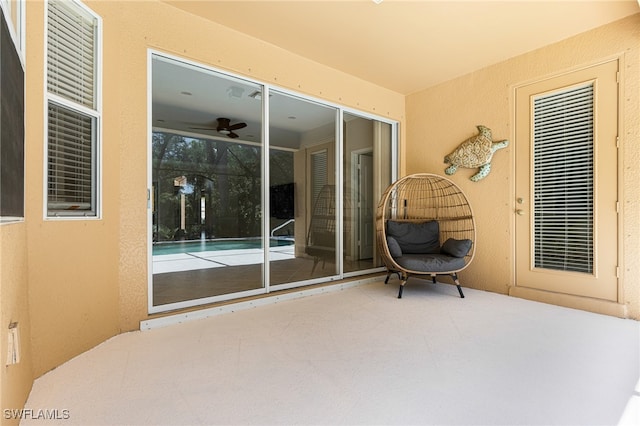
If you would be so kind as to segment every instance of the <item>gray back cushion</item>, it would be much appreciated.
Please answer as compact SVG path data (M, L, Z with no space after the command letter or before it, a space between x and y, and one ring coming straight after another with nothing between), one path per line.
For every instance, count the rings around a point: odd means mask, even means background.
M420 223L406 222L400 222L389 220L387 223L387 235L393 237L398 243L403 253L412 254L430 254L439 253L440 249L439 236L439 227L438 222L434 220Z
M396 239L390 236L387 236L387 246L392 257L395 258L401 257L403 253L401 248L398 243Z
M459 258L465 257L469 252L472 246L472 242L470 239L456 240L458 239L448 238L442 246L441 253L451 256Z

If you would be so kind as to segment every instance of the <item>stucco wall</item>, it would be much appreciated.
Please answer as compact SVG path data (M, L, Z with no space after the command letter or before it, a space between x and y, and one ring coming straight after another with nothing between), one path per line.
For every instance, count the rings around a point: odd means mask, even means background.
M406 173L425 172L444 174L443 157L458 146L464 139L476 133L476 125L482 124L492 128L494 140L509 139L513 142L514 120L513 103L515 86L611 58L621 56L621 107L622 133L620 137L622 160L620 170L623 193L622 206L623 246L622 267L623 303L627 304L627 314L635 318L640 318L640 265L638 257L640 250L640 192L638 162L640 154L639 73L640 18L639 14L563 41L475 72L407 97L407 144ZM475 261L469 268L461 273L461 281L472 287L506 294L514 281L514 241L513 234L515 202L514 187L515 165L514 147L513 143L508 148L497 152L492 160L492 171L488 177L476 184L468 180L475 170L461 169L452 177L463 189L471 200L478 223L477 249Z
M30 330L30 322L28 304L28 299L26 227L24 223L15 223L0 226L0 325L0 367L2 371L0 385L0 405L4 419L4 409L18 409L22 407L31 388L33 377L31 359ZM7 358L8 325L13 322L17 322L19 338L20 361L16 364L6 366ZM11 420L6 421L18 424L16 419Z
M16 416L9 415L3 410L22 408L32 385L33 375L31 358L29 305L28 300L28 259L26 225L23 221L3 223L0 227L0 417L0 424L19 424ZM9 362L8 344L10 327L15 328L17 332L18 341L13 343L17 346L18 363ZM18 5L12 0L11 8L12 12L8 18L9 22L13 21L15 27ZM5 13L0 9L0 15Z
M119 188L108 181L118 175L117 153L114 139L107 125L103 132L103 217L99 220L43 220L45 135L44 120L46 109L43 91L44 85L44 2L27 2L27 14L26 131L26 218L29 267L28 278L32 344L31 356L36 377L97 344L118 332L118 283L117 279L118 243L116 236L119 223L116 201Z

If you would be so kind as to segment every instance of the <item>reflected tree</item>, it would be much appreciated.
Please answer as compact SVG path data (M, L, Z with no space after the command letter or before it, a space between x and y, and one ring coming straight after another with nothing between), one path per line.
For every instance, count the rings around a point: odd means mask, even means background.
M154 198L154 241L165 241L179 238L198 239L203 235L207 238L256 237L261 236L261 148L257 146L220 140L192 138L166 132L154 132L152 141ZM279 180L292 181L292 153L287 153L289 158L287 167L287 155L274 156L274 169ZM187 180L180 181L181 176Z

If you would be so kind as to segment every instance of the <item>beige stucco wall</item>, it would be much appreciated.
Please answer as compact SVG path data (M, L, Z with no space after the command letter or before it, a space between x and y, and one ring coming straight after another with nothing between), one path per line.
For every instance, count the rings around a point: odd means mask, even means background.
M476 184L467 179L476 171L470 169L459 169L452 179L460 185L470 198L476 215L478 232L476 257L472 265L461 273L461 282L472 287L506 294L514 281L514 224L515 198L514 191L515 161L513 136L514 122L513 100L515 86L614 57L621 56L621 109L622 131L620 137L622 160L620 171L623 192L622 207L622 303L627 304L627 315L640 319L640 283L637 279L640 274L640 171L638 167L640 154L640 58L640 14L472 73L407 97L407 144L406 173L425 172L444 174L443 157L458 146L464 139L476 133L476 125L482 124L492 128L494 140L509 139L512 143L508 148L497 152L493 157L491 175Z
M22 407L32 386L33 376L31 357L31 345L29 305L28 296L28 258L26 228L24 221L0 224L0 420L1 424L18 424L18 419L3 411L8 408L18 409ZM9 325L16 325L18 336L17 346L19 359L17 363L7 365L9 356L8 352L9 330ZM14 22L14 27L17 16L17 4L11 0L12 12L9 20Z
M118 177L117 138L109 126L104 127L103 160L103 216L101 220L44 220L43 205L44 201L44 150L45 144L44 115L46 110L43 92L44 82L44 10L42 2L27 2L27 12L26 133L26 213L28 257L28 278L31 331L31 356L36 377L119 332L118 287L118 248L117 233L119 225L117 198L119 188L108 180Z
M30 330L30 322L28 304L28 296L26 227L24 223L14 223L0 226L0 325L0 367L2 371L0 383L0 407L4 418L4 408L22 408L32 384L33 376L31 359ZM18 322L20 361L16 364L6 366L7 359L8 325L13 322Z

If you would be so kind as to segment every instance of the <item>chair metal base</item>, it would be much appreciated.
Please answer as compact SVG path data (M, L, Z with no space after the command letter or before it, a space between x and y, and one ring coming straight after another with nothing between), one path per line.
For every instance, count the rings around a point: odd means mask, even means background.
M399 288L398 299L402 298L403 290L405 285L408 280L409 276L408 274L402 274L398 271L389 271L385 280L385 284L388 282L390 275L394 273L398 275L401 282ZM450 274L441 274L443 275L447 275L451 276L456 286L460 296L460 298L465 298L465 297L460 284L457 273ZM436 276L439 274L431 274L432 279L433 283L436 283Z
M396 271L388 270L386 278L384 282L386 284L388 283L389 279L392 274L396 274L398 277L398 279L402 279L402 277L400 271Z

